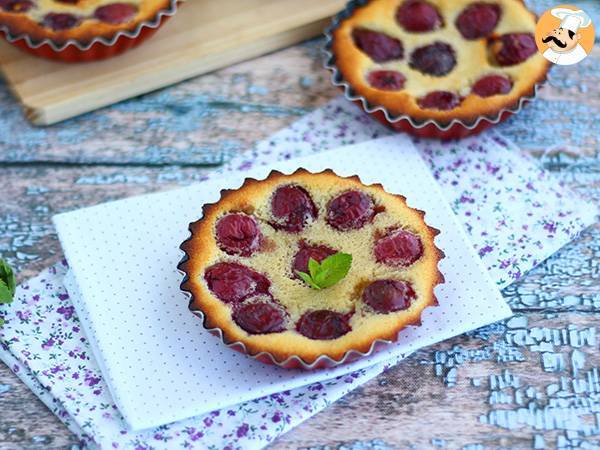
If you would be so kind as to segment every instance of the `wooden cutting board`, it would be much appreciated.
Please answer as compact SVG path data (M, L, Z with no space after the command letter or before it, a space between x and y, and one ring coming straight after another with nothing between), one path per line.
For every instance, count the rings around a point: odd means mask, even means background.
M221 0L188 0L177 14L151 39L138 48L118 57L100 62L73 64L49 61L34 57L20 51L4 41L0 42L0 71L23 106L28 119L36 125L48 125L220 68L285 47L322 33L331 16L343 8L346 0Z

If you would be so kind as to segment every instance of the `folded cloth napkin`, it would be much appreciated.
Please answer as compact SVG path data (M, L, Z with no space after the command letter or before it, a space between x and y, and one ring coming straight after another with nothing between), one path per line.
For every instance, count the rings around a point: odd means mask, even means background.
M15 305L1 309L8 322L1 335L2 345L0 356L64 422L88 444L105 448L259 448L336 399L345 392L379 374L383 368L383 364L333 380L278 394L192 419L138 433L128 431L108 392L65 290L61 283L67 267L59 263L21 287ZM487 214L479 213L481 234L468 229L473 243L497 284L502 288L560 248L586 226L594 222L595 212L582 200L566 190L503 139L488 134L454 144L427 143L429 150L421 149L432 166L443 166L434 161L454 158L443 177L438 175L444 194L465 226L475 223L466 207L485 209ZM311 114L257 146L252 153L229 163L224 171L246 170L251 167L386 135L388 131L363 115L352 105L338 99ZM527 239L520 245L510 238L511 228L500 225L507 216L520 223L516 228L528 227L535 239ZM524 195L519 192L509 204L502 204L501 199L517 186L525 187L529 181L535 182L535 189L527 189ZM66 342L79 342L79 349L63 353L54 349ZM29 335L38 337L36 345L20 347L14 345ZM81 381L76 385L62 390L62 380L68 376ZM504 248L480 251L487 246L487 242L509 242ZM492 178L482 175L481 167L489 167L498 175ZM460 201L467 190L472 192L471 201ZM46 369L30 368L33 360ZM74 372L64 372L65 365L75 367ZM462 163L456 163L461 158L469 157ZM463 150L468 146L479 150ZM500 190L492 186L500 182Z

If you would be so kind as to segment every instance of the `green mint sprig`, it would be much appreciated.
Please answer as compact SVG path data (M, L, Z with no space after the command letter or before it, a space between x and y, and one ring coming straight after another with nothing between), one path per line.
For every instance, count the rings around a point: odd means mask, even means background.
M342 280L349 272L352 262L352 255L339 252L326 258L320 263L310 257L308 263L309 273L296 271L297 275L314 289L318 290L330 287Z
M16 289L16 279L13 271L9 265L2 259L0 259L0 304L5 304L10 303L13 301ZM4 320L0 318L0 326L3 326Z

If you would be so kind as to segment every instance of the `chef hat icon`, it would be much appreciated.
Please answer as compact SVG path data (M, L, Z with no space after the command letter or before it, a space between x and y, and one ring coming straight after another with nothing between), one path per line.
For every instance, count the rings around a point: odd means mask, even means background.
M581 10L573 10L565 8L555 8L551 10L551 14L561 20L560 28L566 29L576 33L580 28L584 28L588 27L591 23L591 19L585 11Z

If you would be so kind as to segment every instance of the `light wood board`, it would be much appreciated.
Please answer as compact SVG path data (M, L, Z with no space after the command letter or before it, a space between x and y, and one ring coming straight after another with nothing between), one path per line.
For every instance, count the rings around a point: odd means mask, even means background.
M216 0L189 0L181 6L181 10L151 39L138 48L118 57L98 62L74 64L49 61L31 56L4 42L0 42L0 71L23 106L27 117L36 125L46 125L55 123L219 68L285 47L322 33L332 15L344 7L345 0Z

